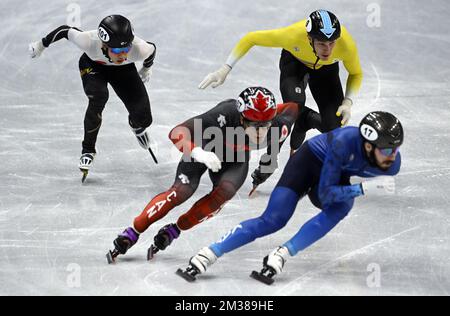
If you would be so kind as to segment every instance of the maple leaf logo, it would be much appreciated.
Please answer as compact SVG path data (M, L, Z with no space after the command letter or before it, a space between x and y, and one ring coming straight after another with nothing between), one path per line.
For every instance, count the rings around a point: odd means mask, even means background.
M261 91L258 91L255 97L249 97L252 103L252 107L260 112L264 112L268 110L269 108L270 98L269 96L265 96Z

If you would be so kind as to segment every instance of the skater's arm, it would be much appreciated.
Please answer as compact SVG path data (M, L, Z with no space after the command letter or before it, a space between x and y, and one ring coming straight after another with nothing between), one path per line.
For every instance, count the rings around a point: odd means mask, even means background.
M344 29L344 37L346 48L346 55L343 61L345 67L349 74L347 79L345 97L351 99L357 94L360 89L363 77L363 74L357 49L356 44L348 32Z
M43 38L42 39L42 44L47 48L51 44L64 38L69 40L69 31L72 29L81 32L80 30L74 27L71 27L67 25L62 25L48 34L48 35Z
M173 143L178 150L188 156L197 145L193 141L193 129L191 125L191 120L188 120L172 129L169 134L169 138Z
M146 68L150 68L153 64L156 54L156 46L154 43L148 42L146 43L149 44L149 47L145 55L143 56L147 56L143 63L143 66Z
M130 58L134 61L143 61L143 67L148 69L152 66L156 53L156 46L154 43L148 42L136 36L135 37L132 44L132 48Z
M270 30L266 30L250 32L240 39L240 40L233 49L228 58L226 64L232 67L254 46L273 47L283 47L285 42L286 37L289 32L290 27L285 28Z
M292 127L295 122L298 115L298 105L295 103L285 103L283 104L278 104L277 109L278 133L269 133L270 137L268 140L268 144L266 153L261 157L259 165L267 168L266 172L273 173L278 166L278 155L283 145L290 134L292 130Z
M222 125L218 118L223 117L225 121L228 121L228 115L231 105L235 106L236 100L230 99L231 100L226 100L220 103L210 110L202 114L192 118L177 126L170 132L169 137L170 139L178 149L185 154L190 154L193 148L198 147L203 148L203 139L205 130L214 131L214 129L221 129L223 134L221 135L225 135L227 125Z
M350 154L348 153L344 142L339 140L333 140L324 160L319 182L318 195L321 202L324 207L327 207L331 204L338 202L343 202L359 196L363 194L360 184L350 185L339 185L344 161L348 161Z

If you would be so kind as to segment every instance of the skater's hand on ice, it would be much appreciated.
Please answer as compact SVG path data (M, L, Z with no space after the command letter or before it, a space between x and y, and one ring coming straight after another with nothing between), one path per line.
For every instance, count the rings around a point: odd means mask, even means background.
M393 176L380 176L371 180L361 183L362 190L364 195L382 196L387 195L395 195L395 180Z
M36 58L40 56L44 50L45 48L42 42L42 40L40 40L29 44L28 50L31 58Z
M192 151L191 153L191 157L197 161L206 165L208 169L212 170L214 172L218 172L221 168L221 162L215 153L206 151L199 147L195 147Z
M231 70L231 68L229 65L225 64L218 70L214 72L207 75L203 81L199 84L198 88L200 89L204 89L210 85L211 83L213 88L215 88L224 83L225 80L228 74Z
M143 67L138 72L140 76L143 83L146 83L150 81L150 77L152 73L151 68Z
M344 98L344 99L341 106L340 105L335 116L342 117L341 124L341 126L343 126L347 125L351 117L351 108L353 103L351 99L347 98Z

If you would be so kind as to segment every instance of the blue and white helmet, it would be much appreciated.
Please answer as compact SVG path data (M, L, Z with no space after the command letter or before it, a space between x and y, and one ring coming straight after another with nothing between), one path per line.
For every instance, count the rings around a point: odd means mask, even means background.
M322 41L333 41L339 38L341 34L341 28L340 23L336 16L332 13L328 11L324 10L318 10L311 13L306 23L306 29L308 34L312 39Z

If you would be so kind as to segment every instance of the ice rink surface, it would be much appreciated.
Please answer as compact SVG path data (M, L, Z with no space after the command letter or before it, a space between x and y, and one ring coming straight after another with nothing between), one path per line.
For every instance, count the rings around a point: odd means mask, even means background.
M0 294L9 295L449 295L450 291L450 125L450 57L450 38L445 22L450 11L450 3L444 0L414 1L271 1L199 1L128 1L120 6L108 1L22 1L2 0L0 27L0 160ZM278 71L279 49L255 48L239 62L224 85L214 90L199 91L196 87L206 74L221 65L238 39L248 31L283 27L302 19L318 7L333 11L356 39L364 72L363 86L355 102L351 124L356 125L369 110L387 110L398 116L405 127L406 139L402 149L403 166L397 180L397 196L386 198L358 198L352 213L325 238L288 261L283 272L271 288L248 277L252 269L260 269L263 257L275 247L287 241L305 221L318 212L306 198L300 203L291 221L283 230L224 256L192 285L173 274L178 267L185 267L189 258L201 248L216 240L242 220L259 215L265 208L269 195L280 175L281 169L263 186L252 200L246 196L252 185L250 176L238 195L214 218L185 233L151 263L145 261L146 250L160 226L174 221L199 198L210 191L210 181L206 176L194 197L150 228L132 250L115 265L107 265L105 255L117 234L127 227L154 195L165 190L172 184L179 156L166 136L172 127L188 118L207 110L223 99L235 97L248 85L263 85L274 91L279 101ZM123 14L130 18L138 35L157 44L158 49L151 82L148 87L154 119L150 132L158 147L159 165L155 166L148 154L140 148L128 126L126 109L112 91L105 112L97 147L98 153L93 170L84 186L77 166L83 132L83 118L87 103L78 73L79 49L64 40L52 45L38 60L31 60L26 52L28 43L39 39L58 26L75 21L69 17L79 7L82 30L95 29L101 18L109 14ZM380 10L380 26L374 26L370 16L373 9ZM281 166L288 160L288 146L281 152ZM307 106L317 107L308 91ZM347 73L341 68L341 78L344 83ZM257 165L254 158L251 170Z

